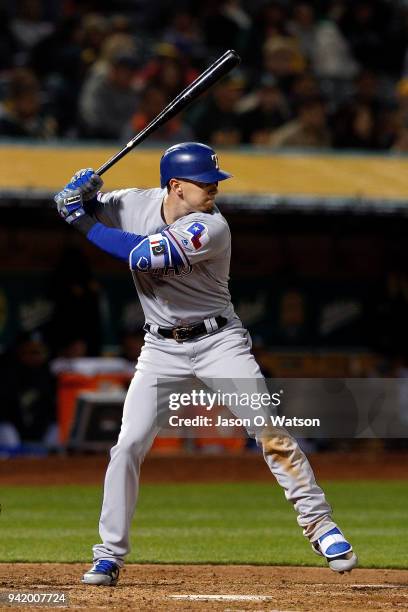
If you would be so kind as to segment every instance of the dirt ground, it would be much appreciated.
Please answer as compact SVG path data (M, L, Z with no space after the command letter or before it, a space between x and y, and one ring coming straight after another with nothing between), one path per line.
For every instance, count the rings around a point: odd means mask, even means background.
M394 611L408 610L408 570L377 570L359 569L343 576L335 574L327 568L275 567L271 566L147 565L129 565L123 570L117 587L91 587L80 584L80 577L88 566L81 564L0 564L0 609L39 610L58 609L53 606L16 605L8 606L6 596L8 592L43 593L63 592L69 599L69 609L159 611L228 611L261 610L270 612L299 611L317 611L379 610ZM166 456L152 455L146 459L142 472L143 482L205 482L270 481L270 474L260 455L243 456ZM0 483L4 485L101 484L108 456L90 456L53 457L33 459L16 459L0 461ZM332 453L311 455L310 459L318 479L407 479L407 453L358 452L354 453Z
M141 474L142 482L158 483L175 482L271 482L271 475L261 455L257 453L247 453L243 455L198 455L185 453L174 455L149 454L143 465ZM0 484L4 486L27 485L102 484L109 456L104 455L81 455L7 459L0 462ZM308 456L318 480L377 479L408 479L408 452L361 452L335 452L310 454Z
M399 611L408 609L408 571L394 570L356 570L345 576L335 574L328 569L254 566L227 566L129 565L123 571L116 587L95 587L80 584L79 578L87 566L80 564L15 564L11 567L0 563L0 593L4 594L11 591L56 593L63 592L69 599L69 609L105 610L178 611L192 610L199 612L210 610L221 611L233 610L296 611L325 611L374 610ZM50 607L24 606L12 606L21 610L50 610ZM12 609L2 601L2 609ZM202 596L194 601L191 596Z

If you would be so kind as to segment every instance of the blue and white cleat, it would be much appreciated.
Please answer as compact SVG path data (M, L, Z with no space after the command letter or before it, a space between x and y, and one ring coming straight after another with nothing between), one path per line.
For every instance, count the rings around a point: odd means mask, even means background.
M120 570L118 565L111 561L102 559L95 562L91 569L83 575L81 582L85 584L109 586L116 586L118 579Z
M320 537L317 541L312 543L312 548L316 554L325 557L331 570L341 573L349 572L358 565L358 559L352 548L351 544L346 539L342 532L336 527L335 527Z

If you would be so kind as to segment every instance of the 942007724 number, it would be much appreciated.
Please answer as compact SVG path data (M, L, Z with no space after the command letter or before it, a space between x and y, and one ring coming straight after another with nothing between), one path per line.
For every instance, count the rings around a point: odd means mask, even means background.
M68 596L62 592L45 592L35 591L31 592L16 591L12 592L0 592L0 601L8 604L23 605L36 605L40 604L45 605L52 605L59 604L60 606L69 605Z

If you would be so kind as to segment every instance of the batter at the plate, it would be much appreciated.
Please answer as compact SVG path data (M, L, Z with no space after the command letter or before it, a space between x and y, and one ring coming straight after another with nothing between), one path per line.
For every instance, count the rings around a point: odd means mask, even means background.
M182 143L169 148L162 157L160 165L161 187L153 189L125 189L108 193L100 192L103 182L91 169L79 171L55 198L60 215L100 248L129 263L145 316L145 342L125 401L122 426L117 443L113 448L106 475L100 525L101 542L93 547L93 566L81 579L86 584L115 585L129 549L129 533L138 495L140 466L157 433L157 379L185 380L193 376L215 386L216 379L229 380L252 379L258 391L264 386L262 374L251 352L250 338L233 309L228 288L231 242L228 224L215 205L218 183L232 176L219 168L217 155L210 147L199 143ZM297 521L316 552L326 558L331 569L338 572L349 571L357 565L357 556L331 517L331 509L315 480L310 464L295 440L284 429L269 427L267 434L255 432L258 444L262 446L265 461L297 512Z

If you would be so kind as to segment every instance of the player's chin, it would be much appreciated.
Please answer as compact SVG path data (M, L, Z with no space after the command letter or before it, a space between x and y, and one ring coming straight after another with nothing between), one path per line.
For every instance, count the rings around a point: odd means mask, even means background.
M214 209L215 204L215 200L214 197L208 197L203 203L201 209L204 212L212 212Z

